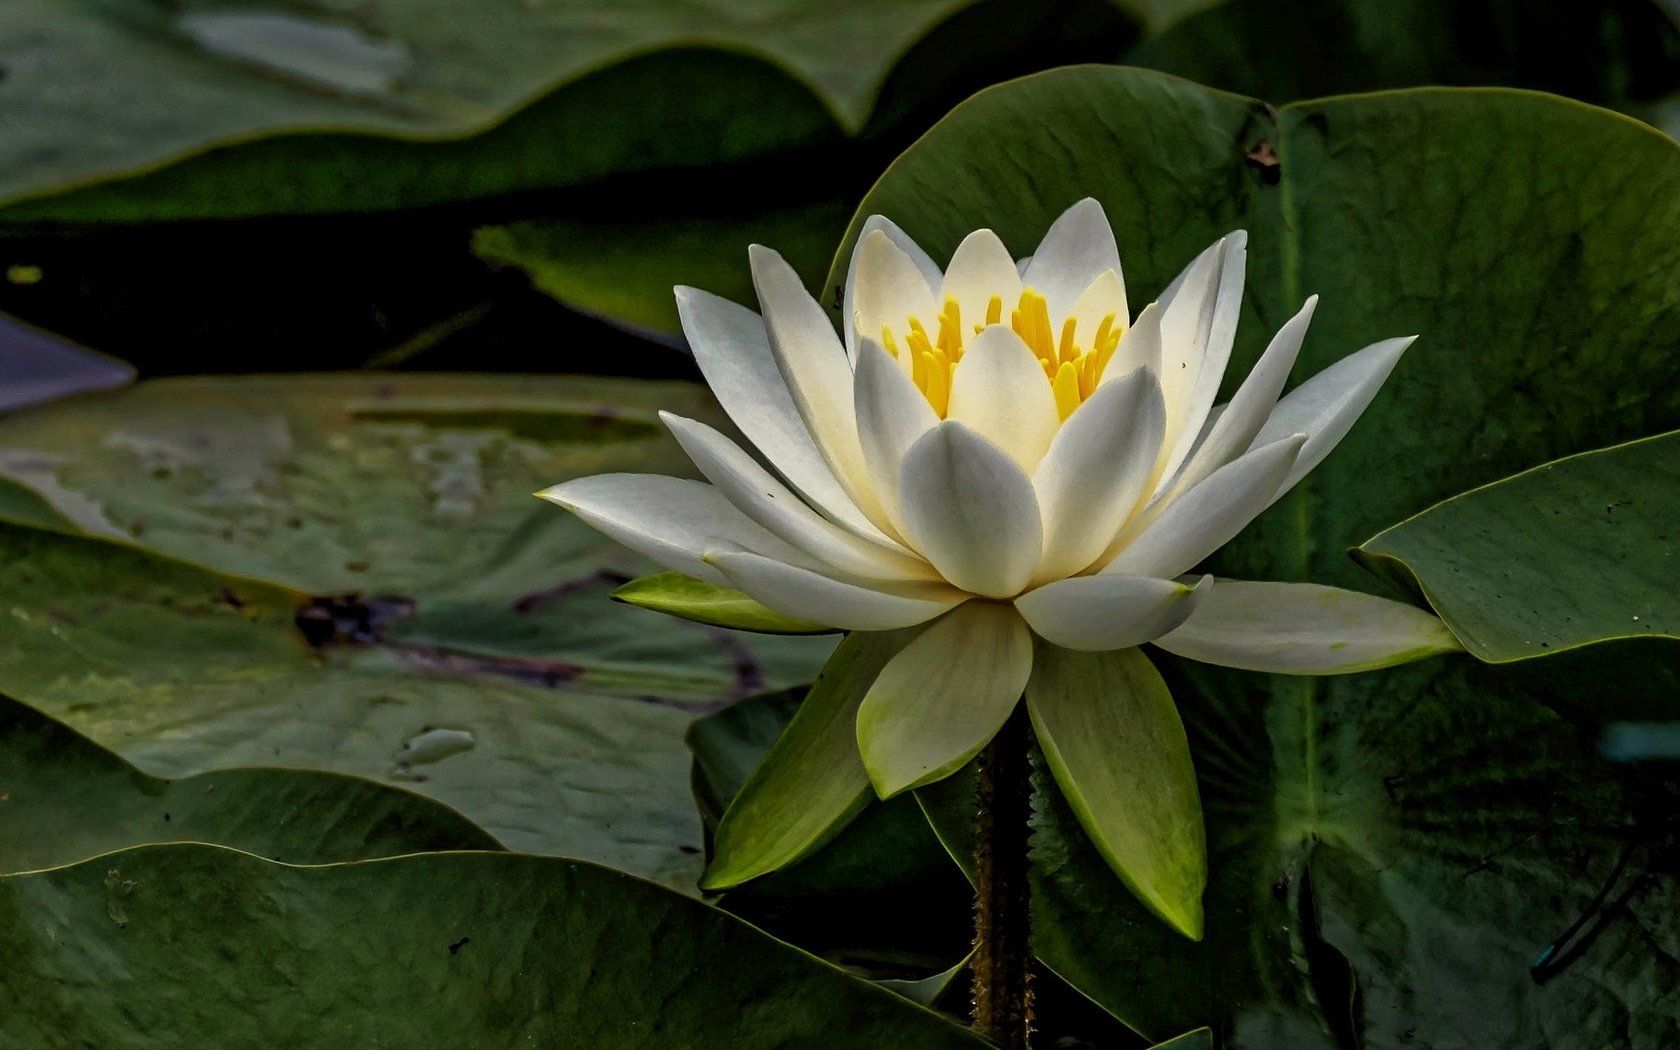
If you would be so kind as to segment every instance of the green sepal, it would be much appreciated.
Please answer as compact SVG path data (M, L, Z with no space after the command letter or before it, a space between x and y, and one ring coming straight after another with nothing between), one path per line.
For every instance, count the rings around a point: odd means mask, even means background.
M1171 694L1158 672L1138 648L1096 653L1074 652L1040 642L1036 647L1033 672L1025 693L1036 736L1052 773L1079 822L1109 866L1144 905L1187 938L1201 940L1204 920L1201 898L1207 882L1206 844L1200 801L1186 734Z
M673 571L667 571L638 578L623 585L610 595L614 600L708 625L767 634L809 634L832 633L836 628L776 613L741 592Z
M856 632L840 643L788 725L750 775L724 813L715 834L713 856L700 881L701 889L712 891L728 889L787 866L817 850L847 826L875 797L856 742L857 709L881 670L918 632L919 628L890 632Z

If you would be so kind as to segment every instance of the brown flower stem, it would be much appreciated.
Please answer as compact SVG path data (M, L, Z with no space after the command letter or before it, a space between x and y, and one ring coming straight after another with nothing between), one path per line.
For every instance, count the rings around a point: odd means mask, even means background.
M974 1029L1008 1050L1027 1050L1033 1019L1028 869L1031 805L1028 717L1021 704L981 754L976 795L974 949L972 960Z

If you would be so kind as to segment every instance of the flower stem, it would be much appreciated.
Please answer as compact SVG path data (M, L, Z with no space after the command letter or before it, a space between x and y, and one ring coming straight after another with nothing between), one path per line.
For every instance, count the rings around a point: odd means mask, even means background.
M973 1028L1008 1050L1027 1050L1033 1020L1028 867L1031 806L1028 719L1020 705L980 756L976 800L975 837L976 902L974 911L973 994Z

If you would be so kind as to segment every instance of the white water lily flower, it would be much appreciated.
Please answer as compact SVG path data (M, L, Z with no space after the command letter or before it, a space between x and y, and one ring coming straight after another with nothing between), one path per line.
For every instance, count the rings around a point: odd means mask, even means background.
M1066 683L1100 665L1103 683L1154 674L1148 663L1095 664L1086 656L1152 644L1195 660L1265 671L1316 675L1365 669L1458 648L1437 619L1408 605L1323 586L1185 577L1327 456L1369 403L1412 339L1386 339L1348 356L1279 399L1316 304L1312 298L1284 325L1229 403L1216 408L1241 304L1247 236L1233 232L1205 250L1155 302L1131 314L1115 240L1100 204L1089 198L1067 209L1021 265L989 229L968 235L943 271L895 225L878 215L863 225L844 290L842 334L779 255L756 245L749 254L763 316L693 288L676 291L684 328L706 381L762 461L705 423L666 414L665 420L709 483L622 473L559 484L542 495L668 568L741 591L774 612L855 632L886 632L932 622L881 669L856 713L857 740L872 786L884 798L958 770L992 738L1024 693L1051 765L1087 827L1133 889L1187 932L1200 928L1199 909L1151 899L1124 846L1072 781L1096 782L1070 733L1082 715ZM1200 821L1181 855L1200 850Z

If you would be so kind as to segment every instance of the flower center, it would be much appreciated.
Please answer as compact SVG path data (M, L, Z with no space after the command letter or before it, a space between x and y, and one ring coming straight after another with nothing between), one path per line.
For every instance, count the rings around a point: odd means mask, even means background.
M1057 336L1053 330L1045 297L1030 288L1023 290L1010 315L1010 326L1039 360L1050 383L1061 418L1065 420L1095 389L1124 332L1124 322L1116 323L1116 313L1106 314L1091 333L1079 333L1076 316L1066 317ZM964 353L965 329L958 300L948 296L938 317L936 333L931 336L919 317L909 317L902 348L888 326L882 326L882 344L897 359L908 353L913 380L942 419L947 415L952 376ZM970 325L975 336L987 327L1002 323L1003 298L994 294L988 303L984 321Z

